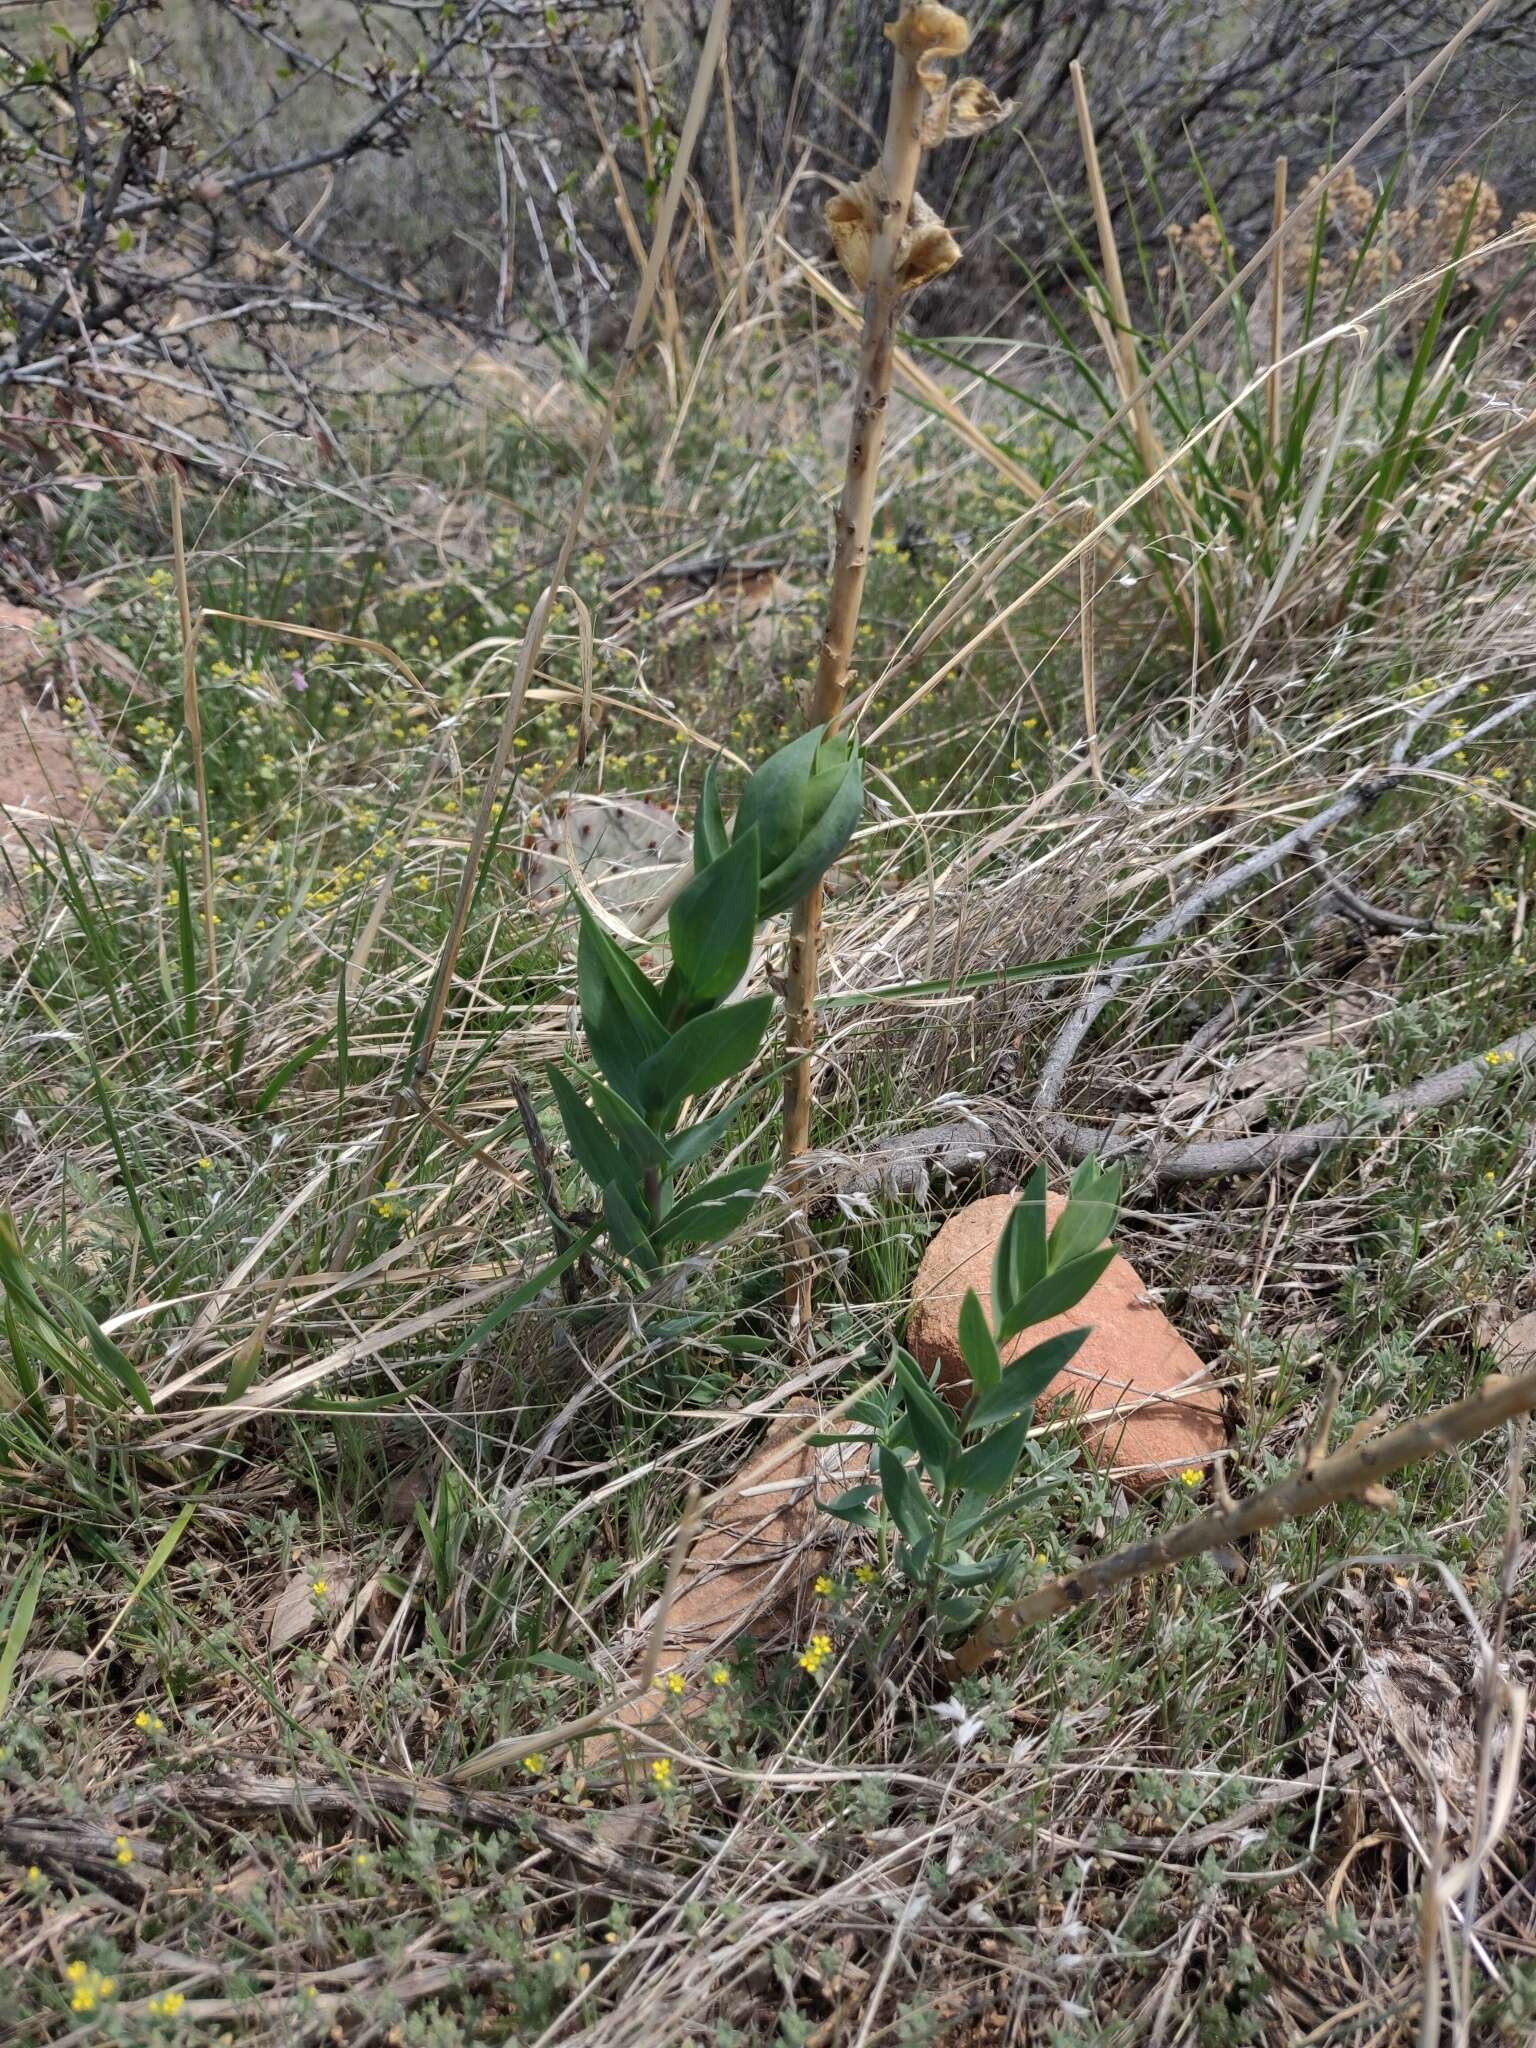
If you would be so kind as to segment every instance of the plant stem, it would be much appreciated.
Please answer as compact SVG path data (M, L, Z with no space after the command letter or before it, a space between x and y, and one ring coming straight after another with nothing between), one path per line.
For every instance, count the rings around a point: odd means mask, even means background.
M866 573L878 470L883 448L894 360L898 254L910 210L920 160L925 89L917 67L922 51L901 34L915 8L908 3L890 35L896 51L889 114L881 164L885 187L885 211L872 249L843 488L837 512L831 589L812 706L812 723L835 729L844 704ZM809 1146L812 1097L812 1060L823 886L819 881L793 911L788 955L785 1038L790 1064L785 1080L782 1158L792 1206L796 1195L788 1169ZM793 1325L803 1343L810 1324L812 1243L804 1215L793 1205L786 1228L787 1298Z

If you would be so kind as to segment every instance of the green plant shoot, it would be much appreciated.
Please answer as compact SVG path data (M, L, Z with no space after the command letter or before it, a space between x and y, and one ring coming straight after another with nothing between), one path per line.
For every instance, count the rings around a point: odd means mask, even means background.
M757 927L801 898L846 848L863 809L861 766L856 746L815 727L759 766L743 790L732 830L726 830L713 766L705 778L693 835L694 875L670 907L670 963L663 979L655 983L582 903L577 970L580 1013L595 1074L575 1076L552 1064L547 1073L573 1156L599 1192L610 1247L647 1273L673 1254L717 1242L739 1226L754 1206L772 1169L769 1163L747 1165L679 1187L680 1181L726 1133L741 1107L738 1100L704 1122L681 1123L686 1104L744 1074L759 1055L775 1002L769 993L730 1000L749 970Z

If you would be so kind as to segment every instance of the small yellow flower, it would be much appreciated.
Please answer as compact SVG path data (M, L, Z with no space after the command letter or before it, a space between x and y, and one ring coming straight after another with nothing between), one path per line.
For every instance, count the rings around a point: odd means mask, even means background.
M660 1789L669 1789L673 1782L673 1766L669 1759L661 1758L652 1761L649 1768L651 1777Z
M724 1686L730 1682L731 1674L729 1669L723 1665L717 1665L711 1670L710 1677L713 1684L718 1687Z
M811 1649L821 1657L831 1656L833 1645L830 1636L824 1633L815 1633L811 1639Z
M1201 1468L1194 1466L1186 1466L1179 1474L1180 1482L1187 1488L1193 1489L1200 1485L1204 1476Z
M686 1683L684 1675L678 1671L658 1675L656 1682L657 1689L665 1691L675 1696L679 1696L685 1691Z
M174 2018L181 2010L185 2003L184 1995L176 1991L168 1991L148 2001L147 2009L150 2015L159 2018Z
M878 1575L875 1567L868 1564L861 1564L854 1568L854 1576L857 1582L865 1587L874 1583Z
M99 2004L112 1998L116 1990L115 1978L104 1974L78 1959L66 1966L64 1973L66 1982L74 1988L69 2004L72 2011L83 2014L93 2012Z
M44 1882L42 1870L34 1863L28 1867L26 1873L26 1880L29 1886L39 1886Z
M157 1713L144 1709L135 1716L134 1725L140 1732L148 1734L158 1734L164 1732L165 1724L163 1720Z
M371 1865L371 1858L367 1852L359 1851L353 1855L353 1866L360 1870L365 1870Z
M126 1866L134 1862L134 1851L126 1836L118 1835L114 1841L114 1861L121 1866Z
M522 1768L531 1775L538 1775L543 1772L545 1765L545 1759L542 1753L534 1752L529 1754L522 1759Z
M323 1577L317 1577L311 1583L310 1589L313 1595L318 1598L323 1598L328 1592L328 1581Z
M206 1173L212 1171L213 1163L211 1158L205 1155L198 1158L196 1165L200 1172Z
M827 1574L819 1574L814 1581L814 1593L820 1597L830 1597L835 1591L835 1583Z

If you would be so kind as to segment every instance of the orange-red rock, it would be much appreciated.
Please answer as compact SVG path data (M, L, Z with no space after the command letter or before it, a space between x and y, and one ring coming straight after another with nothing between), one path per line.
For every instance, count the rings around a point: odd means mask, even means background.
M1109 1465L1132 1489L1143 1490L1190 1466L1204 1466L1226 1442L1221 1399L1202 1362L1166 1316L1145 1298L1144 1284L1128 1261L1118 1255L1077 1309L1027 1330L1003 1349L1005 1364L1053 1334L1087 1325L1092 1333L1045 1400L1069 1399L1084 1418L1084 1439L1095 1458ZM990 1316L992 1259L1014 1197L996 1196L973 1202L945 1223L929 1245L917 1273L907 1345L928 1370L938 1365L946 1394L958 1409L971 1391L958 1340L958 1315L966 1291L973 1287ZM1064 1197L1047 1197L1052 1222L1064 1205Z

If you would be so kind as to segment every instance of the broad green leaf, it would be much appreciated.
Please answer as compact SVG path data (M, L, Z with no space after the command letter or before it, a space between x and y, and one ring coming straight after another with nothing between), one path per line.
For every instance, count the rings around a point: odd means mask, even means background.
M968 1594L943 1597L938 1604L939 1620L946 1631L957 1632L970 1629L984 1612L983 1602Z
M824 739L816 754L813 771L807 785L802 821L802 837L822 816L839 785L843 774L855 756L855 745L851 738L840 734Z
M916 1360L898 1345L893 1352L893 1367L920 1459L931 1482L942 1488L945 1484L949 1463L958 1448L958 1431L946 1403L934 1394Z
M995 1556L979 1561L966 1558L940 1563L938 1569L941 1575L953 1583L963 1587L975 1587L997 1578L1005 1567L1005 1559Z
M729 846L720 803L715 763L711 762L706 771L695 821L693 840L693 862L696 872L701 874L713 863L723 857Z
M957 1489L991 1498L1002 1492L1014 1478L1032 1421L1032 1407L1026 1406L1013 1420L994 1430L964 1452L954 1468L954 1484Z
M974 1388L980 1393L996 1385L1002 1374L1002 1364L998 1348L979 1298L974 1289L967 1289L958 1320L958 1331L961 1351Z
M878 1527L878 1517L868 1504L879 1491L873 1484L866 1484L851 1489L824 1505L825 1512L854 1526L869 1529Z
M693 1245L716 1242L728 1235L751 1213L772 1170L769 1163L738 1168L715 1177L680 1201L651 1233L652 1240L659 1249L681 1244Z
M927 1507L918 1484L897 1453L883 1444L876 1455L883 1500L894 1524L907 1543L915 1547L929 1535L931 1528Z
M596 1080L589 1080L587 1086L592 1104L609 1133L639 1172L650 1166L669 1170L673 1162L667 1144L645 1121L636 1109L615 1092Z
M690 1125L666 1140L669 1163L675 1171L694 1163L723 1139L741 1113L746 1097L742 1096L709 1118Z
M1067 1205L1051 1231L1049 1243L1049 1263L1053 1271L1095 1250L1106 1239L1113 1227L1118 1212L1121 1176L1118 1170L1087 1177L1080 1171Z
M1032 1173L1018 1201L1010 1211L998 1244L993 1271L993 1313L999 1324L1009 1311L1048 1271L1048 1239L1046 1213L1047 1170L1043 1162Z
M864 800L860 759L855 753L847 762L819 818L810 826L788 856L764 876L760 893L759 915L768 917L800 900L828 870L848 844L862 814Z
M681 1026L640 1067L636 1081L641 1107L661 1122L668 1122L688 1096L698 1095L741 1072L754 1059L768 1027L775 999L769 994L704 1013Z
M996 1332L1000 1345L1007 1342L1026 1328L1067 1312L1078 1304L1108 1267L1115 1255L1111 1246L1075 1259L1049 1273L1023 1296L1000 1322Z
M663 993L664 1006L680 1001L693 1008L717 1002L738 985L750 964L757 914L760 844L759 832L754 826L738 836L728 852L694 877L672 905L668 923L674 965Z
M666 1034L655 1007L657 995L630 957L605 932L583 904L579 906L578 989L582 1020L594 1061L610 1084L634 1102L637 1098L637 1076L643 1063L666 1043Z
M818 725L775 753L755 771L743 791L734 826L734 837L738 839L755 825L761 838L760 867L765 877L789 857L801 838L806 794L824 728Z
M620 1251L648 1271L655 1268L657 1260L645 1221L630 1199L628 1192L621 1182L614 1180L602 1188L603 1213L610 1237Z
M546 1072L573 1156L597 1189L625 1176L626 1163L616 1143L578 1089L558 1067L549 1064Z
M1009 1421L1029 1409L1050 1384L1070 1362L1090 1334L1086 1328L1060 1333L1033 1347L1004 1371L997 1386L977 1396L966 1413L967 1429L984 1429Z

